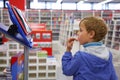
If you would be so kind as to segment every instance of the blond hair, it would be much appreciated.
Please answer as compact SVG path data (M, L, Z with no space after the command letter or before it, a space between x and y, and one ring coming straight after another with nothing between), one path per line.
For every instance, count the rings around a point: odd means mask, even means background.
M103 39L107 33L108 31L108 30L107 26L105 22L102 18L98 17L91 16L93 17L89 17L83 18L79 24L79 27L82 22L85 26L85 27L88 32L93 31L95 32L95 36L93 37L95 41L99 41Z

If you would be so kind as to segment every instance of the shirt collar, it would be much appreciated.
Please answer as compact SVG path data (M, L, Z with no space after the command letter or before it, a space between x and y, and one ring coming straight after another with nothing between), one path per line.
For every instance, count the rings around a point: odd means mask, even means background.
M102 44L102 42L89 42L91 43L87 43L83 45L83 47L96 46L101 46Z

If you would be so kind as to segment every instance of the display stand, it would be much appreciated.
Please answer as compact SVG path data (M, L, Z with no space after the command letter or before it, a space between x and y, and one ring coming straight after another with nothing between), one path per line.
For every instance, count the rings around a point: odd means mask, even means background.
M25 47L24 45L24 54L25 52L24 57L24 80L28 80L28 55L29 51L28 47Z
M6 35L13 40L14 40L23 45L24 47L24 80L28 80L28 55L30 47L31 46L29 46L24 43L24 39L21 37L19 33L13 33L16 35L11 34L10 35L8 31L11 30L6 26L1 23L0 24L0 32L1 32ZM18 35L20 36L17 36Z

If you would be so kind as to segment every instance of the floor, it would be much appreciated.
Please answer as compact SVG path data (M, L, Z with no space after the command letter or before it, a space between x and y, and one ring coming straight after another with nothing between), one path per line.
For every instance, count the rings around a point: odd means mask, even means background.
M62 73L61 64L61 60L63 53L64 52L61 52L65 50L60 50L61 48L60 49L60 44L57 42L56 41L53 45L53 54L56 58L58 63L57 64L57 80L72 80L72 77L63 75ZM113 53L113 63L115 67L116 71L116 72L119 78L118 80L120 80L120 75L119 77L120 73L120 53L118 54L119 53L115 54L117 53ZM75 52L77 50L75 45L75 48L73 44L74 51L73 49L72 52ZM74 44L77 45L78 48L78 43L76 43ZM58 45L59 45L59 46L58 47ZM62 48L63 48L63 47L62 46Z

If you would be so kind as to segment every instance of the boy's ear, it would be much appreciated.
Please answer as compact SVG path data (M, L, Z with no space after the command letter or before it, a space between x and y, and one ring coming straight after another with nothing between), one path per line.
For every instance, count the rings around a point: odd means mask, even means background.
M93 38L95 35L95 30L94 32L93 30L89 32L90 38Z

